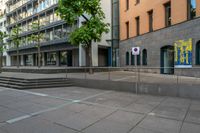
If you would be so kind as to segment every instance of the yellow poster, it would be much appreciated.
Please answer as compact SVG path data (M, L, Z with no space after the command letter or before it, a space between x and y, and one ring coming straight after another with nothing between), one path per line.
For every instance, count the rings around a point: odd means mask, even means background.
M182 40L176 41L174 46L175 48L175 67L179 67L184 68L192 67L192 38L191 38L187 40Z

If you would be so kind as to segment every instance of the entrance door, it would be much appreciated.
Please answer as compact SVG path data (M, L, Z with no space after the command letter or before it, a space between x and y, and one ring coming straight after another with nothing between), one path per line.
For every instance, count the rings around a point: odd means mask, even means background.
M161 73L164 74L174 74L174 47L172 46L164 46L166 47L162 47L161 50Z

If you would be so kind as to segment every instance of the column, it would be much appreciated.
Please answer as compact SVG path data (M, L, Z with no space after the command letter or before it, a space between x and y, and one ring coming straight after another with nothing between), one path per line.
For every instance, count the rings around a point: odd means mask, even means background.
M79 65L80 67L85 66L86 66L86 50L83 46L79 45Z
M97 66L98 66L98 44L94 43L92 45L91 51L92 49L92 63L94 67Z

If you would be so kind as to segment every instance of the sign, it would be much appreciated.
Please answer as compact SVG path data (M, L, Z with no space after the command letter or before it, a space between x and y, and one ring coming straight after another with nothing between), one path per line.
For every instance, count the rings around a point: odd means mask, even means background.
M132 55L140 55L140 47L132 47Z
M191 38L187 40L182 40L176 41L174 46L175 50L174 49L175 63L175 67L178 68L191 68L192 66L192 38Z

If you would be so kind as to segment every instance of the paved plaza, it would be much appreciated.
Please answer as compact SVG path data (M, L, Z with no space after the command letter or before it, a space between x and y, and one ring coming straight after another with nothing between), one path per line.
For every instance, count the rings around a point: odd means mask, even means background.
M164 97L144 95L137 95L130 93L111 91L92 89L77 87L64 87L62 88L40 89L22 91L13 89L0 88L0 133L199 133L200 129L200 101L196 100L176 98L172 97Z

